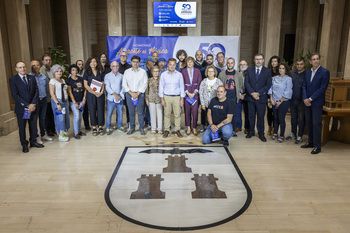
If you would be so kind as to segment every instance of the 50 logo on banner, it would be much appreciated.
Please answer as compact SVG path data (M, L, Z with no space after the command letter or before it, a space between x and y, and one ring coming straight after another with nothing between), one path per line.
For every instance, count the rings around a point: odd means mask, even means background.
M217 53L221 52L226 53L225 51L225 47L222 44L218 43L212 43L214 44L206 43L200 43L198 50L201 50L204 55L204 58L207 54L211 54L215 57Z

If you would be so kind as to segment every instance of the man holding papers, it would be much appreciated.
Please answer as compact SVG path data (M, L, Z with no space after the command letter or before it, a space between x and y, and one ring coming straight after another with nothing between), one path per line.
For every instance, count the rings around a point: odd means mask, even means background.
M126 70L124 74L122 85L125 92L125 96L127 104L129 111L130 125L130 129L127 134L131 134L135 132L135 106L137 110L139 124L139 128L141 135L145 135L144 126L144 114L145 94L144 94L148 84L148 77L146 71L143 69L139 68L140 60L139 56L134 55L131 59L132 68Z

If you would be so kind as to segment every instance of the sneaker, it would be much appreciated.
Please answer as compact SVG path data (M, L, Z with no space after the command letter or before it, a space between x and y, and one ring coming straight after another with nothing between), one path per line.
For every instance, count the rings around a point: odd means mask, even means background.
M237 137L239 135L235 134L237 133L233 131L232 136L233 137Z
M134 133L136 131L134 129L130 129L127 133L127 135L130 135Z
M301 144L303 142L302 137L298 136L298 137L295 142L295 144Z
M117 125L115 125L111 128L116 129L117 129Z
M42 139L40 140L47 141L51 141L54 139L50 137L46 134L40 138Z
M69 137L64 133L62 133L60 134L58 140L59 138L59 141L63 142L67 142L69 139Z
M41 139L39 138L41 137L37 137L36 142L37 140L37 143L42 145L43 143Z
M295 140L296 138L296 136L293 132L291 135L286 138L286 140Z
M145 129L140 129L140 134L142 135L146 135L145 131L143 130Z
M106 128L106 133L107 135L111 135L112 132L110 128Z
M76 134L74 137L74 138L79 140L81 138L79 134Z
M123 132L123 133L126 132L126 131L123 126L122 126L118 128L118 131Z
M206 126L202 125L200 126L200 130L198 131L203 132L205 131L205 127Z
M229 146L229 141L227 140L223 140L223 146L225 147Z

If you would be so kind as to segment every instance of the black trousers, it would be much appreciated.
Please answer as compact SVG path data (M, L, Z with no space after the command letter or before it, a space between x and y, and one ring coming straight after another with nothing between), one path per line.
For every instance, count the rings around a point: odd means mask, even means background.
M104 94L98 98L94 95L88 92L87 93L86 97L89 110L91 125L92 126L103 126L105 122L105 116L104 118L105 110L105 96Z
M308 142L318 148L321 148L322 125L322 116L323 106L311 106L309 107L305 107L305 112L306 124L308 131Z
M46 130L48 132L55 133L56 131L54 121L54 115L51 104L51 101L47 103L46 116L45 120Z
M274 124L275 120L274 122L274 113L273 108L269 108L267 105L267 116L268 126L271 127L275 127Z
M234 111L231 123L232 125L233 130L234 132L236 128L237 118L237 99L235 99L233 100L234 106L233 104L234 108Z
M249 120L248 102L249 101L243 100L242 101L243 108L244 114L244 128L249 130L250 129Z
M266 108L266 103L260 103L253 101L249 101L248 104L248 113L249 117L250 133L252 133L252 135L255 131L255 119L257 115L257 128L259 136L264 135L264 119Z
M290 106L291 118L291 124L292 128L291 132L296 135L300 137L302 137L304 132L305 122L305 105L303 101L298 101L300 102L292 102Z
M89 111L88 106L86 103L85 106L83 113L83 119L85 128L88 128L90 126L89 121Z
M16 113L19 130L19 134L20 140L22 146L26 146L28 145L28 141L26 139L26 125L28 121L29 127L30 136L29 140L31 144L35 144L36 143L37 133L37 111L35 111L31 113L31 115L30 119L21 119L23 118L23 114L20 114Z

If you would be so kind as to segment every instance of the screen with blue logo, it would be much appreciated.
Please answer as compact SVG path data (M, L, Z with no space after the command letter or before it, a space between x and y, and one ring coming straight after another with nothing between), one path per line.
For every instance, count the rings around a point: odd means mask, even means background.
M154 27L196 27L196 2L153 2L154 16Z

